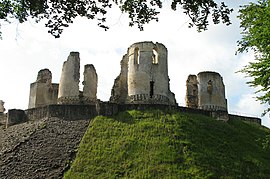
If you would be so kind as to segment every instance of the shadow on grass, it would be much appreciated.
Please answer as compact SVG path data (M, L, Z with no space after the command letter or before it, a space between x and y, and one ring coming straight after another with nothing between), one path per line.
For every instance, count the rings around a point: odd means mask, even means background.
M127 111L123 112L121 112L114 116L113 117L116 121L129 124L134 124L135 122L133 116Z

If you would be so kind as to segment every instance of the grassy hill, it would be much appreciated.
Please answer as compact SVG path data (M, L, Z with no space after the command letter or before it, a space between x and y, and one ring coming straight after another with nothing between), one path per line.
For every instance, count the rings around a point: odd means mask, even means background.
M99 116L92 120L80 144L76 158L73 162L69 171L66 172L64 178L117 178L121 177L128 178L270 178L270 151L269 146L270 130L259 125L241 121L231 121L227 122L217 121L211 118L200 115L185 114L176 112L172 112L165 113L159 110L143 111L132 110L132 111L123 112L111 118Z

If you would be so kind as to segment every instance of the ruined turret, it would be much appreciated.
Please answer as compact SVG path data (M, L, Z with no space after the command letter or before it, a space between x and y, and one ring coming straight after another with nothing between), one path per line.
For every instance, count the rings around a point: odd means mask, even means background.
M84 77L83 86L84 84L83 91L83 100L82 98L84 104L91 104L96 102L97 98L97 85L98 79L96 71L93 65L91 64L87 64L89 65L85 65L84 72Z
M189 75L187 80L186 83L186 106L192 108L198 108L198 85L197 76L195 75Z
M197 75L199 87L198 85L198 98L199 96L198 104L198 108L206 110L216 110L227 111L227 101L225 97L225 87L223 83L223 80L219 73L206 71L207 72L201 72Z
M186 103L187 107L203 109L203 110L216 111L227 111L227 101L225 97L225 87L223 83L223 80L219 73L206 71L207 72L200 72L197 76L195 75L189 75L186 86L187 86L186 99Z
M80 71L80 62L79 53L77 52L71 52L69 56L68 57L67 61L65 61L63 65L62 70L59 86L58 100L58 104L78 104L80 100L79 97L80 92L79 91Z
M43 69L38 72L38 73L36 81L30 85L30 92L28 108L33 108L45 106L51 104L55 104L57 103L58 93L58 84L52 83L52 74L50 70L48 69Z
M121 74L115 82L112 92L111 100L117 101L122 94L126 97L125 101L124 99L118 100L119 101L132 104L166 104L175 105L176 103L174 95L170 90L169 85L168 69L167 60L167 49L163 44L159 43L154 44L153 42L138 42L140 43L135 43L128 48L127 54L122 61Z

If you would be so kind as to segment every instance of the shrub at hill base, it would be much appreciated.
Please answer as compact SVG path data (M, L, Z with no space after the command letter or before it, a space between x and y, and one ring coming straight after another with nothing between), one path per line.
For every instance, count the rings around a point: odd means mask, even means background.
M99 116L92 120L80 144L76 158L73 162L70 169L65 174L64 178L117 178L121 177L130 178L270 178L270 157L267 142L269 138L270 130L259 125L241 121L231 121L227 122L217 121L211 118L200 115L195 115L179 113L170 111L165 113L159 110L145 111L138 111L134 110L121 113L111 118Z

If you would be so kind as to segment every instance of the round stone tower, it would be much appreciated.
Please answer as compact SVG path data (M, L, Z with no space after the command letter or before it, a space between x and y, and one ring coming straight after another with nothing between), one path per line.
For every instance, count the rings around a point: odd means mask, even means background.
M223 80L219 73L206 71L207 72L201 72L197 75L198 85L198 108L206 110L212 110L210 111L216 110L227 111L227 101L225 97L225 87L223 83Z
M127 103L138 103L169 104L176 104L174 94L170 91L169 86L168 68L167 61L167 49L163 44L159 43L154 44L153 42L138 42L130 46L127 53L128 57L128 73L127 77L128 95Z

